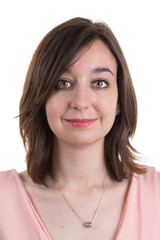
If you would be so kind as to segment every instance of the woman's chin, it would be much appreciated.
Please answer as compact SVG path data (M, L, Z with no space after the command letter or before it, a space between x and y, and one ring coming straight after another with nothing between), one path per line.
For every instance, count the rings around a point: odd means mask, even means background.
M66 139L62 139L60 140L66 143L66 144L71 145L75 147L86 147L90 145L92 145L98 142L103 142L104 140L104 136L103 138L99 138L91 136L86 137L88 136L83 137L85 136L81 137L83 136L78 136L74 137L70 136Z

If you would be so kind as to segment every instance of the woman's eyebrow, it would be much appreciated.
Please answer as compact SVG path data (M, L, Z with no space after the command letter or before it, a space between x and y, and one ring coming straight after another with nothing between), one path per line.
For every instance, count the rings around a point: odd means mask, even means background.
M90 72L94 73L98 73L109 72L114 76L113 72L108 68L104 67L98 67L94 69ZM67 68L64 72L63 74L68 73L72 73L72 69L71 68Z
M72 72L71 68L69 68L65 69L66 70L62 73L72 73Z
M92 70L93 73L98 73L109 72L114 76L113 72L108 68L103 67L99 67Z

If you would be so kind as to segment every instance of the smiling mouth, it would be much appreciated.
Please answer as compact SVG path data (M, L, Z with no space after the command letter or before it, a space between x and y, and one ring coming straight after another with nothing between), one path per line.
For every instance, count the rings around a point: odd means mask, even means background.
M68 123L74 127L80 128L84 128L89 126L93 124L97 119L65 119Z

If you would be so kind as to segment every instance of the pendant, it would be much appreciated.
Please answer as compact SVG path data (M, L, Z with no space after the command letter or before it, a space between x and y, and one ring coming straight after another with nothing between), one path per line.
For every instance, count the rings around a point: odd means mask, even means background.
M87 228L91 228L92 226L92 222L86 222L85 225Z

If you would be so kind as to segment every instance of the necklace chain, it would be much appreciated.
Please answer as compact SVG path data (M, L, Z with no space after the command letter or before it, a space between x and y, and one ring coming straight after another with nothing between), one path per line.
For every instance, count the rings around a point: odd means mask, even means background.
M64 194L60 189L60 186L58 182L56 181L57 186L59 191L61 194L63 198L67 204L71 209L74 213L80 220L84 225L84 226L88 228L92 227L93 224L96 218L100 211L100 206L102 202L103 197L105 192L104 180L106 175L105 174L102 185L103 187L103 191L99 201L93 217L92 216L92 220L90 221L85 222L77 212L72 206L71 204L67 199Z

